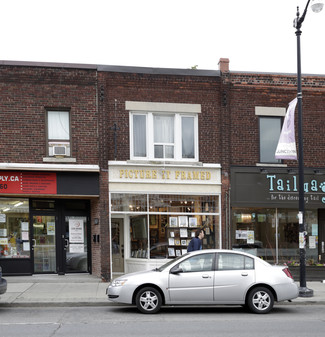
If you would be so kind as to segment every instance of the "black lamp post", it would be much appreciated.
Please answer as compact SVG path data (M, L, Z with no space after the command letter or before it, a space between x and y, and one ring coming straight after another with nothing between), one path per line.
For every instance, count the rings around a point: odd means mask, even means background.
M297 16L294 21L294 27L296 28L297 44L297 93L298 115L298 129L299 151L298 155L299 169L299 241L300 263L300 279L299 296L304 297L313 297L313 290L307 288L306 283L306 231L304 219L304 203L304 170L303 147L303 132L302 109L302 101L301 58L300 45L301 27L304 20L311 0L308 0L302 16L300 18L299 7L297 9ZM312 0L311 9L317 13L321 11L323 7L323 2L321 1Z

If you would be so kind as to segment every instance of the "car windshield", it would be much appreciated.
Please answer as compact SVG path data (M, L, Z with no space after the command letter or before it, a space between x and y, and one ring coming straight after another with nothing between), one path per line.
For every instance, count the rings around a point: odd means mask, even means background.
M160 267L155 270L162 272L160 271L163 271L164 270L172 264L181 258L189 254L187 253L181 256L179 256L169 261Z

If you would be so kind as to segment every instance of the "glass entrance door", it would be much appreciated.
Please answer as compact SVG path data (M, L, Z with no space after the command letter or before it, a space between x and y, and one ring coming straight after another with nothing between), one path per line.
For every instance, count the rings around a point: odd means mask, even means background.
M79 216L65 216L65 245L64 249L65 255L65 273L78 272L88 272L88 265L87 228L87 217Z
M56 272L56 224L54 215L35 215L32 217L33 221L33 234L32 247L34 258L34 273L49 273Z
M113 274L120 274L124 273L124 223L123 219L114 218L113 217L111 221L112 249L112 270Z

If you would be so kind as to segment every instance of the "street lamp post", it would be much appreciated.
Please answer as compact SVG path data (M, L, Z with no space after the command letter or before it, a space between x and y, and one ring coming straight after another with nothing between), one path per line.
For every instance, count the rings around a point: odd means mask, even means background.
M300 39L301 33L301 27L304 20L311 0L308 0L302 16L300 18L299 7L297 7L297 16L294 21L294 27L296 28L297 44L297 93L298 115L298 131L299 151L298 155L299 171L299 212L298 216L299 220L299 242L300 264L300 279L299 296L304 297L313 297L313 290L307 288L306 283L306 235L304 207L305 206L304 197L304 170L303 147L303 131L302 108L302 96L301 63ZM311 9L317 13L321 11L323 7L323 2L321 1L312 0Z

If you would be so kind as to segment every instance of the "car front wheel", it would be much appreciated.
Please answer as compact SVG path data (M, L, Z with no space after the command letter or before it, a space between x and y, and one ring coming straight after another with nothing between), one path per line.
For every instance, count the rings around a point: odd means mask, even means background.
M247 305L250 310L255 313L262 314L268 313L272 310L274 303L274 297L272 293L269 289L262 287L258 287L251 290L248 295L247 301Z
M139 290L136 296L136 303L137 307L142 313L151 314L155 313L159 311L162 304L162 299L161 295L157 289L151 287L147 287Z

